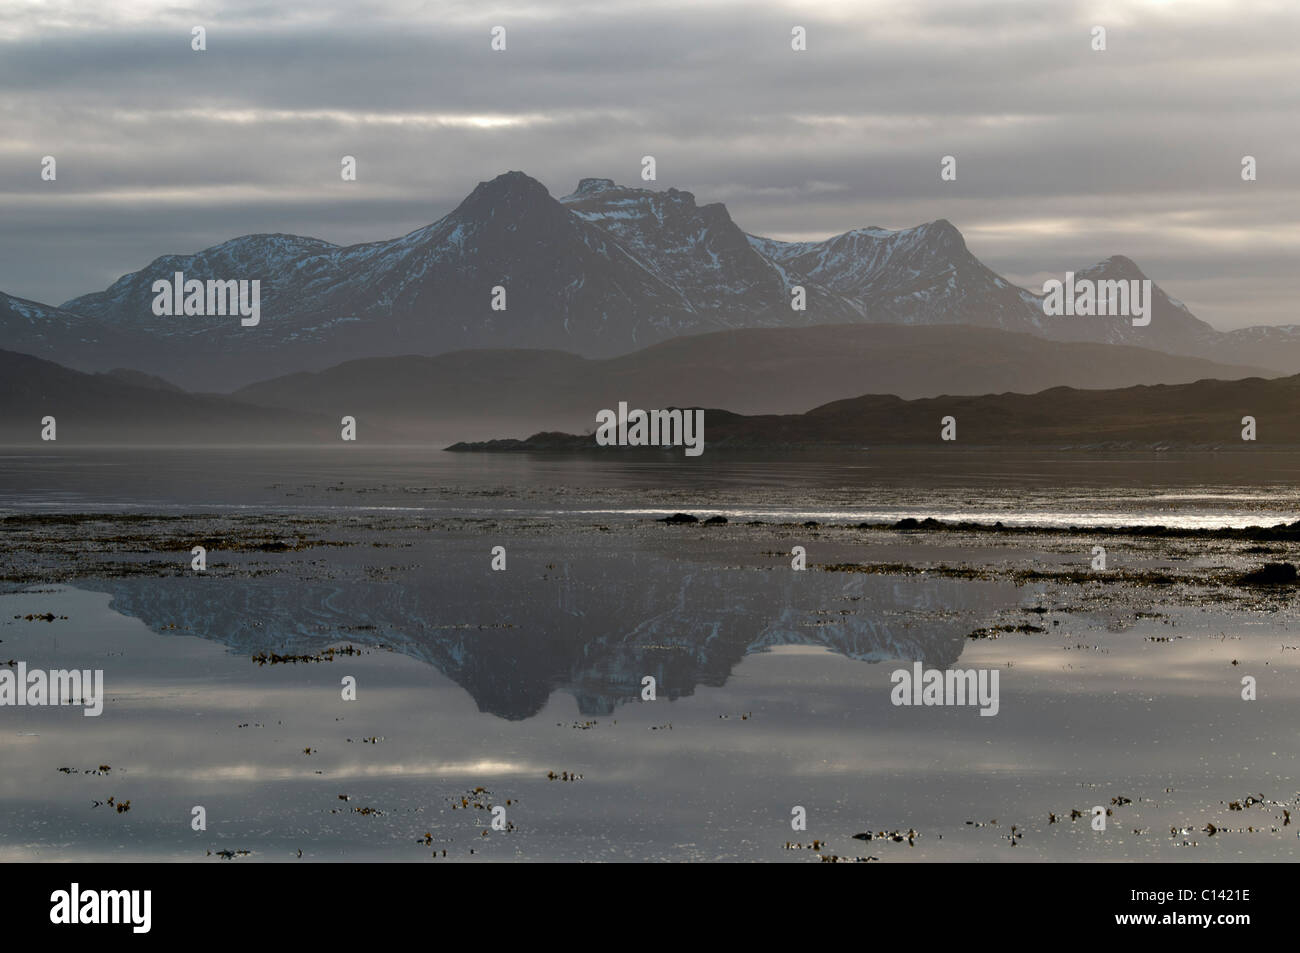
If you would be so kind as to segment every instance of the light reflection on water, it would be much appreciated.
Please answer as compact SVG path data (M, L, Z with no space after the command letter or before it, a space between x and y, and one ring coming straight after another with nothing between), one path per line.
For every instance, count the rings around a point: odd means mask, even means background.
M467 689L424 660L381 650L328 663L259 667L207 640L173 632L163 636L111 608L104 594L67 591L0 596L2 618L55 607L71 617L65 623L6 623L5 646L44 666L104 667L111 700L98 720L65 709L5 709L0 734L0 859L209 859L206 850L250 849L252 860L336 859L430 860L432 850L415 842L427 832L450 859L812 859L810 852L785 851L786 840L821 838L840 855L873 855L885 862L940 860L1290 859L1298 844L1273 804L1230 813L1224 802L1254 794L1293 803L1300 746L1294 732L1273 730L1300 715L1296 676L1300 652L1281 653L1273 636L1222 639L1193 614L1179 621L1180 642L1155 644L1144 637L1176 631L1154 620L1117 633L1069 621L1088 648L1066 652L1060 639L1034 637L962 645L962 665L1002 668L1001 711L990 719L969 708L894 708L889 702L891 664L868 664L812 646L783 646L740 658L728 677L678 699L629 703L593 720L576 695L555 694L532 717L518 721L483 712ZM450 809L479 785L504 802L517 830L482 838L483 813ZM1102 835L1077 822L1047 820L1119 796L1132 798ZM922 833L915 845L854 841L854 832L912 828ZM1263 701L1252 706L1237 699L1237 675L1258 673ZM1225 830L1214 836L1169 837L1170 826L1202 828L1209 820ZM809 808L808 834L792 834L787 819L792 804ZM344 672L358 678L358 702L341 703L337 684ZM209 831L193 833L187 825L195 803L208 808ZM133 804L126 815L91 805L111 795ZM546 780L547 771L581 773L575 783ZM101 763L112 766L107 777L84 774ZM1022 834L1015 848L1005 837L1013 823Z
M1177 593L1163 593L1157 618L1140 618L1123 600L1095 616L1073 608L1072 591L980 579L790 571L786 530L731 527L720 537L644 524L671 511L773 521L888 522L907 516L1028 524L1216 526L1297 519L1296 456L878 454L869 459L721 460L693 469L673 464L449 455L428 451L71 451L0 458L0 505L17 511L327 513L356 545L282 554L213 552L210 572L112 575L0 595L0 656L44 667L104 667L111 697L99 720L66 710L0 708L0 860L140 857L206 861L209 848L253 849L255 860L328 859L431 860L431 849L448 849L448 859L814 859L783 844L820 838L837 854L907 860L1291 859L1300 844L1278 805L1297 807L1300 634L1288 603L1267 614L1178 605ZM933 667L998 667L1002 694L998 717L982 719L974 709L892 707L890 670L916 658ZM1005 542L963 542L943 557L934 539L875 557L888 560L1019 557ZM477 785L512 803L513 833L482 837L482 812L450 808ZM309 653L342 643L364 651L326 663L255 666L254 652ZM413 519L404 531L370 529L365 513L490 521L453 532ZM1130 797L1105 835L1057 816ZM976 627L1027 620L1044 631L971 640ZM811 563L859 558L855 544L819 540ZM920 830L916 845L852 840L854 832ZM510 571L490 573L486 554L500 540L510 549ZM790 832L790 806L810 809L806 835ZM192 805L209 808L209 832L189 830ZM111 794L133 804L124 815L91 805ZM1259 678L1259 701L1240 700L1241 675ZM658 678L659 700L638 700L643 675ZM358 678L358 701L341 702L341 675ZM1269 802L1238 813L1225 804L1258 793ZM103 558L177 560L177 553L113 554ZM547 771L582 773L580 782L548 781ZM50 611L70 617L49 622L13 618ZM596 534L590 523L623 520L610 534ZM109 776L78 773L108 762Z
M1274 451L1222 453L1106 453L1019 451L889 451L747 458L715 453L691 460L584 455L451 454L432 448L357 448L55 449L39 454L15 450L0 453L0 511L267 512L400 512L479 517L574 514L631 517L686 509L738 519L872 521L933 517L1015 525L1164 525L1172 527L1267 525L1300 519L1300 453Z

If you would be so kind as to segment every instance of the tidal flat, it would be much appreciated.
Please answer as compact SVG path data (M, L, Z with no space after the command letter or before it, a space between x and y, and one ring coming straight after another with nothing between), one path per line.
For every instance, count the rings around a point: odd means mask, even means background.
M64 500L57 506L10 505L0 523L0 663L104 670L104 714L86 719L78 708L0 707L0 860L157 860L225 863L372 860L405 862L731 860L787 862L1289 860L1300 846L1299 651L1294 586L1243 583L1260 565L1294 559L1295 543L1194 528L1175 536L1094 526L983 527L802 518L829 505L734 515L757 495L747 488L712 494L661 487L650 508L593 488L561 508L519 487L431 491L464 504L414 509L369 501L383 495L423 496L401 481L341 482L352 506L185 505L179 501ZM928 668L997 669L1001 698L995 718L968 706L895 706L890 674L919 662ZM726 523L663 522L676 509L702 517L727 510ZM945 515L892 498L881 512ZM299 500L305 485L286 481L273 491ZM193 570L193 546L205 547L206 569ZM1094 546L1106 548L1106 569L1092 569ZM1256 680L1256 700L1243 700L1243 676ZM492 570L494 547L504 547L506 570ZM645 676L655 678L656 699L643 700ZM806 570L793 569L795 546L806 551ZM1106 830L1094 830L1093 808L1104 808ZM344 678L355 679L355 700L343 700ZM797 807L807 813L806 829L791 828Z
M1052 470L1100 472L1096 461L965 459L959 472L893 460L726 464L724 474L552 460L444 461L434 452L375 458L232 455L195 453L0 459L0 668L104 670L104 714L88 719L78 707L0 707L0 860L145 859L186 862L768 861L772 862L1273 861L1295 857L1300 803L1300 651L1294 580L1252 572L1297 559L1289 462L1252 488L1161 458L1107 462L1106 472L1167 474L1137 490L1108 476L1048 487ZM970 706L894 706L892 672L925 669L997 671L997 716Z

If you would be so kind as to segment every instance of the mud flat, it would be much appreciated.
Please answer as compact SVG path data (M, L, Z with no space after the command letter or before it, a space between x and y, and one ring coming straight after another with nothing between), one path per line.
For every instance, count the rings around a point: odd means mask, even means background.
M754 859L781 861L1288 859L1296 853L1300 760L1296 589L1285 573L1251 577L1269 564L1296 563L1296 545L1286 534L1076 526L1007 528L964 521L841 521L707 516L736 505L694 507L679 494L651 513L590 505L462 516L353 507L335 513L206 511L15 512L0 521L0 663L104 670L105 712L97 719L66 709L0 708L0 859L151 858L218 863L315 860ZM918 661L931 668L998 669L1001 698L996 718L967 707L894 707L889 674ZM207 549L207 570L191 569L193 546ZM807 829L791 830L793 807L807 809ZM191 829L194 806L205 808L206 830ZM506 570L491 569L495 546L505 547ZM1093 808L1106 811L1106 831L1092 829ZM642 700L644 677L655 678L656 699ZM1255 679L1256 700L1242 700L1245 676ZM1093 569L1095 546L1106 549L1106 569ZM355 679L356 701L342 699L347 676ZM793 569L795 546L804 548L806 570ZM700 521L661 522L679 510Z

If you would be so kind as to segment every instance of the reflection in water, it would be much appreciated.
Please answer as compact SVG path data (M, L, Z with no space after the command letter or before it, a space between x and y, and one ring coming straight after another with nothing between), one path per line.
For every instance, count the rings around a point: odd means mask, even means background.
M671 698L691 695L697 685L721 686L745 654L783 645L819 646L859 661L920 660L928 667L945 668L955 663L971 630L991 611L1018 603L1021 593L1009 584L939 578L886 576L754 567L721 568L646 550L556 555L553 548L513 546L507 572L491 572L482 548L460 543L428 548L440 571L389 569L385 580L368 578L320 581L276 573L235 580L215 575L115 580L86 586L110 593L114 610L137 617L158 632L184 631L223 643L241 653L306 654L342 640L360 645L385 645L432 665L467 690L483 711L514 720L536 715L555 691L572 694L582 715L608 715L621 703L639 698L643 676L654 676L659 694Z
M666 604L616 627L622 641L581 643L506 660L497 674L469 632L425 631L459 685L406 654L369 649L322 664L260 666L214 642L166 629L160 634L110 608L106 594L46 586L0 596L0 634L6 652L43 667L103 667L109 697L101 719L62 709L7 709L0 713L0 859L218 859L217 850L250 850L249 861L341 860L648 859L817 860L811 851L787 851L790 805L807 806L812 837L840 856L875 856L883 862L942 860L1288 859L1297 842L1281 811L1297 809L1298 740L1285 726L1300 718L1300 652L1280 650L1277 623L1251 631L1236 617L1193 610L1117 630L1064 614L1057 632L967 642L962 665L1002 670L1001 710L990 719L969 708L901 708L890 705L889 665L866 664L810 645L783 644L721 667L716 688L700 683L691 698L621 706L608 717L580 716L590 697L615 705L633 692L608 694L612 666L653 663L654 630L690 604ZM513 707L520 668L541 672L558 661L599 682L598 693L555 694L536 717L514 720L478 710L503 684ZM750 569L739 574L771 582L774 603L765 630L771 637L852 642L869 659L878 646L865 626L804 626L808 616L775 603L800 604L805 581ZM878 597L902 613L883 645L911 646L908 633L944 621L917 589L859 577L824 589L828 598ZM326 586L291 604L317 606L317 615L277 641L260 632L261 600L290 599L285 589L266 586L249 599L238 640L312 652L338 635L308 631L338 611ZM722 609L716 639L704 631L695 662L661 672L713 674L711 659L763 644L725 641L729 611ZM480 788L509 803L514 832L483 837L483 812L460 809L462 797ZM1104 836L1069 814L1121 800ZM915 844L853 840L858 831L919 831ZM573 622L588 602L572 590L548 617ZM1238 695L1242 672L1260 676L1261 702L1243 704ZM193 804L208 808L211 829L196 833L188 827ZM661 591L685 596L732 591L680 583ZM342 675L358 679L358 701L340 701ZM187 580L122 591L152 597ZM108 796L131 801L129 814L105 811ZM184 599L197 620L220 608ZM960 645L951 637L932 646L955 655ZM25 620L54 609L68 619ZM608 653L586 663L582 645ZM206 591L241 588L228 578ZM571 771L580 781L550 780Z
M1288 545L1129 539L1107 548L1133 581L1105 584L1058 579L1017 586L986 567L1079 568L1094 539L860 532L791 525L664 526L628 515L637 510L815 513L936 513L1106 514L1129 521L1249 520L1298 510L1292 454L1212 458L1060 456L877 454L836 461L709 461L698 467L392 453L163 452L152 454L57 452L0 464L1 503L28 512L117 512L119 517L20 518L5 524L0 656L42 667L104 668L105 715L32 708L0 710L0 859L215 859L216 849L251 849L251 861L311 859L511 859L817 859L810 851L786 851L791 805L809 808L808 834L839 855L906 860L1292 859L1300 804L1300 616L1289 592L1245 594L1204 575L1291 557ZM960 707L893 707L889 671L916 660L928 668L998 668L1002 701L996 718ZM509 800L513 833L483 837L482 813L460 805L478 787ZM255 665L257 652L310 655L349 642L363 651L320 664ZM1070 816L1099 803L1116 809L1104 835ZM916 844L853 840L855 832L916 829ZM1144 583L1145 569L1201 574L1195 585ZM188 570L194 540L211 540L206 573ZM818 566L866 562L909 569L829 573ZM656 676L659 703L636 703L644 675ZM188 828L194 804L209 808L210 831ZM791 570L789 548L808 546L809 570ZM940 564L973 570L964 579L916 569ZM340 677L357 678L357 702L341 701ZM1241 699L1242 676L1258 678L1258 701ZM508 571L489 569L495 545L508 549ZM131 800L129 814L104 811L108 796Z

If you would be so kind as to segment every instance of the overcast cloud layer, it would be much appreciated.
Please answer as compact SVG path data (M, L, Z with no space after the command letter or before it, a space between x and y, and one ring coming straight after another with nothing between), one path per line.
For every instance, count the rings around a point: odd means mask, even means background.
M532 174L560 197L589 175L638 186L642 155L657 157L658 187L687 189L702 203L722 200L745 231L777 238L821 238L859 226L906 227L943 216L962 230L972 251L994 269L1027 287L1114 254L1125 254L1202 318L1224 329L1254 324L1297 323L1291 286L1300 258L1299 3L1009 0L751 4L697 0L677 5L547 0L527 4L378 2L283 5L221 0L192 5L149 1L106 4L1 0L0 13L0 290L52 304L101 288L163 253L188 253L251 232L292 232L344 243L395 237L443 216L480 181L514 168ZM345 184L338 171L343 154L357 156L359 181ZM940 157L957 157L957 182L940 182ZM1241 181L1241 157L1257 157L1259 181ZM491 52L489 30L506 26L508 51ZM40 181L40 160L57 157L58 182ZM1091 51L1091 26L1106 26L1108 50ZM790 30L807 27L808 52L791 51ZM207 52L190 50L191 28L207 28Z

